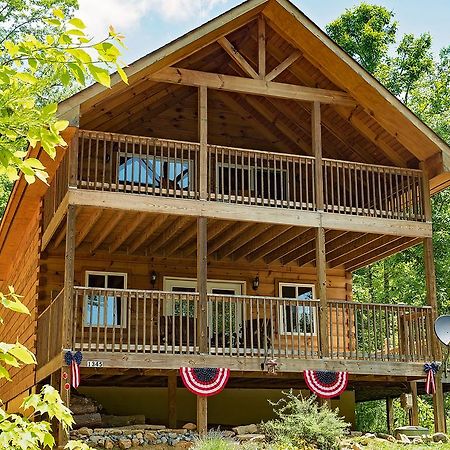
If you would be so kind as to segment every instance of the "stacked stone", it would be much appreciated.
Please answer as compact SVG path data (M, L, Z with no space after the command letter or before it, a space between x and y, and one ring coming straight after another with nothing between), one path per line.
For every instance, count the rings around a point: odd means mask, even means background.
M189 448L197 436L194 424L186 424L184 428L180 429L167 429L162 425L139 425L117 428L96 428L94 429L85 427L72 431L70 437L74 440L80 440L92 447L100 449L125 449L142 447L161 444L178 448Z

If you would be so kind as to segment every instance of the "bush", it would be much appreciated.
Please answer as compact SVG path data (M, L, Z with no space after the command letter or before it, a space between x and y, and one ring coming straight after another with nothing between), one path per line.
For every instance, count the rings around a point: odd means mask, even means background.
M275 403L270 402L274 407L274 411L278 418L262 424L262 428L268 439L281 447L317 448L321 450L333 450L339 448L339 443L349 425L342 420L338 415L337 411L332 411L325 405L318 407L315 395L305 399L301 395L296 396L292 391L282 393L286 396Z
M238 442L232 439L226 438L218 431L211 431L205 436L197 438L191 450L238 450Z

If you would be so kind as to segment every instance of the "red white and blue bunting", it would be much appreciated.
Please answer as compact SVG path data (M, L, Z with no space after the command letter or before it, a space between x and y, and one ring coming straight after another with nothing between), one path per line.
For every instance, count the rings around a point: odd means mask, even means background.
M181 378L186 388L196 395L204 397L215 395L221 392L227 383L230 374L230 370L226 368L197 368L181 367L180 372Z
M424 364L424 370L427 375L426 380L425 389L426 393L430 395L434 395L436 391L436 389L435 376L439 369L439 364L435 362L430 362L432 363L428 363Z
M338 396L344 392L347 386L348 380L348 372L321 371L305 370L304 373L304 378L307 385L310 390L319 397L325 399L329 399Z
M73 354L71 351L67 351L64 356L66 364L70 367L71 371L71 378L70 376L72 386L75 390L79 387L80 381L80 371L79 367L81 363L82 359L82 353L79 351Z

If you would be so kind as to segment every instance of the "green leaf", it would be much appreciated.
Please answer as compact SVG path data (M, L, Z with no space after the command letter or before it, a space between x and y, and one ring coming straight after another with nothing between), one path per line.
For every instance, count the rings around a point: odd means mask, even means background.
M65 17L63 11L60 9L54 9L53 12L54 16L63 20Z
M0 379L5 378L9 381L11 381L10 375L7 369L2 366L0 366Z
M59 120L52 125L54 129L60 132L66 129L69 125L69 121L65 120Z
M56 114L57 110L57 105L56 103L52 103L47 105L42 109L42 114L48 116Z
M78 18L72 18L68 23L79 29L85 29L86 27L86 26L82 20Z
M26 83L33 84L35 84L37 81L36 77L28 73L20 72L15 75L15 78L20 80Z
M109 88L110 86L110 77L109 72L105 69L104 69L92 64L88 64L88 68L91 74L95 80L104 86Z
M129 84L128 82L128 78L124 70L118 65L117 66L117 71L122 80L127 84Z
M16 343L15 346L8 352L11 354L19 360L25 364L36 364L36 360L35 357L31 351L30 351L20 343Z

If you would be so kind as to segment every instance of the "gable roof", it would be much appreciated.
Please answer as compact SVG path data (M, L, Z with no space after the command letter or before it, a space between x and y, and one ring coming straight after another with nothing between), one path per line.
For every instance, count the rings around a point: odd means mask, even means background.
M431 182L434 190L441 189L449 183L448 176L442 177L442 173L447 171L447 161L450 168L450 147L379 82L341 48L323 31L288 0L248 0L179 38L139 59L126 68L130 85L163 68L174 64L245 24L262 12L273 28L291 44L307 54L309 60L319 67L333 83L352 95L367 112L419 160L429 162L430 178L437 177L438 184ZM112 86L111 90L98 84L94 84L64 101L60 105L58 114L68 117L77 114L80 108L82 114L100 100L119 90L123 90L127 88L115 73L112 77Z

